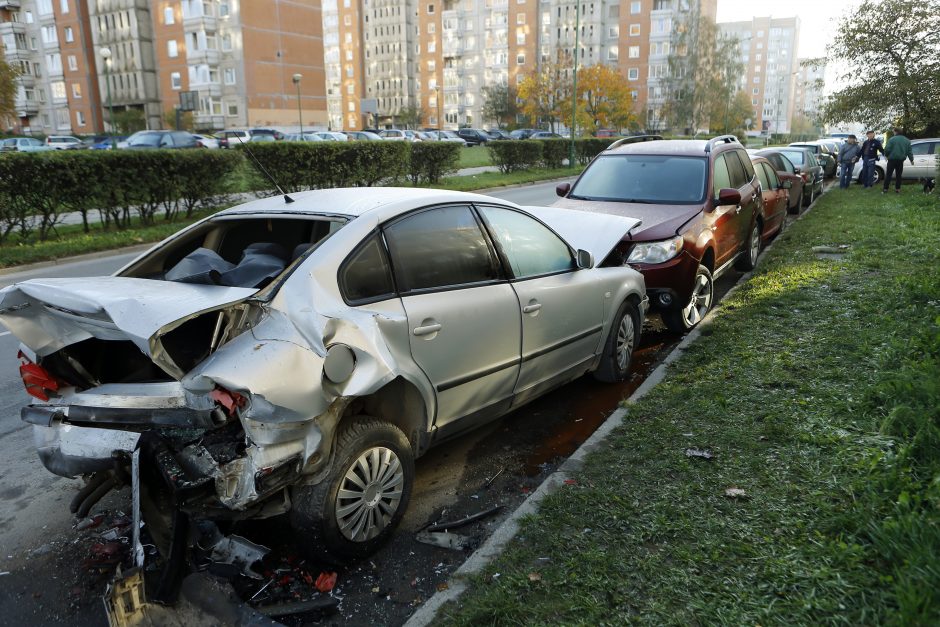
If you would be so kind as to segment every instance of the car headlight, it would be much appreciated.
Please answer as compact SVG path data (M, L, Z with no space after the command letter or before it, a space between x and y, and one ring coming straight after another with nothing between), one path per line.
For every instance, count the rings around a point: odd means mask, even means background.
M662 263L671 259L678 255L681 251L683 247L683 238L679 235L668 240L652 242L638 243L633 247L627 260L627 263Z

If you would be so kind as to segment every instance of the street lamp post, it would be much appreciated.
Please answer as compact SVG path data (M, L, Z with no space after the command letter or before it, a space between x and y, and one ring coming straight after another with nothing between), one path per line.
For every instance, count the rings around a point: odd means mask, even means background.
M302 77L302 74L298 73L292 74L292 82L295 84L297 92L298 120L299 118L299 133L302 140L303 138L303 130L302 117L301 98L300 85Z
M574 167L575 149L575 137L576 125L577 103L577 75L579 52L580 15L581 7L581 1L577 0L576 7L575 42L573 61L573 82L572 105L571 138L569 152L569 167Z
M443 130L442 110L441 93L441 89L439 84L435 86L436 95L437 115L437 125L439 130Z
M109 127L108 132L111 138L111 145L112 149L116 149L116 143L113 132L114 127L113 114L113 109L109 77L112 52L109 47L102 47L99 52L104 62L104 70L106 86L107 100L107 105L109 112Z

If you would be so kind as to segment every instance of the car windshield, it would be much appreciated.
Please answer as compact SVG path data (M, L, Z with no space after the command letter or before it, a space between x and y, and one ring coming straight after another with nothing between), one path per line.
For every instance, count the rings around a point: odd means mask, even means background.
M598 157L583 174L569 194L569 198L659 204L689 204L703 202L705 197L707 158L664 155L610 155Z
M802 165L804 162L804 152L800 150L793 151L781 151L783 155L787 157L790 161L796 165Z
M160 145L162 134L153 132L149 133L145 132L135 134L129 138L128 143L129 146L150 146L155 147Z

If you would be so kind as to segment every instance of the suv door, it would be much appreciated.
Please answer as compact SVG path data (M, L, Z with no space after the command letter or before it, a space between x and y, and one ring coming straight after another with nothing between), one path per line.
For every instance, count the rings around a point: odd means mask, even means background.
M568 378L582 374L593 360L601 344L605 307L614 306L598 287L593 272L579 272L570 247L551 230L530 216L505 207L477 206L511 277L522 322L522 363L515 389L517 405Z
M509 407L519 370L521 337L519 304L511 285L505 280L502 268L472 209L465 204L430 208L399 219L383 228L391 259L395 279L407 317L412 356L434 386L437 398L436 425L442 435L474 426L505 411Z
M913 164L905 164L904 173L904 179L910 179L931 178L935 176L936 170L935 157L933 147L936 145L931 142L925 141L912 144Z
M711 229L714 235L716 246L715 269L720 268L733 259L740 246L741 239L740 230L742 205L745 201L746 190L740 188L740 184L744 176L743 168L731 152L725 152L716 156L714 160L713 183L713 198L717 199L721 189L729 188L738 190L742 195L742 204L717 206L710 212L706 213L707 226Z

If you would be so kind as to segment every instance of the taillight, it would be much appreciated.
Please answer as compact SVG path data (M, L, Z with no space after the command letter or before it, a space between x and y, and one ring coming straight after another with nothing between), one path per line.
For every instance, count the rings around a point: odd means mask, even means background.
M19 368L20 375L25 387L27 393L31 396L45 402L49 401L49 392L56 393L59 389L60 383L57 379L41 366L32 362L20 351L16 356L23 361Z
M211 399L219 403L225 408L226 412L229 416L233 416L236 408L242 408L246 405L247 399L241 394L226 389L221 387L217 387L209 394Z

